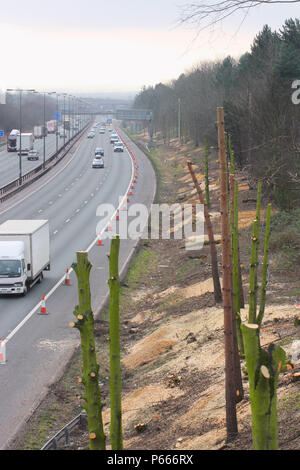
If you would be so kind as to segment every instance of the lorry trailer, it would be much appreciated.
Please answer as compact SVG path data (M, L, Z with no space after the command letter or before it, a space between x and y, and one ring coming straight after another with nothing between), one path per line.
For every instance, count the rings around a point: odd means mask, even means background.
M50 271L50 245L49 224L48 220L8 220L0 226L0 295L5 294L13 294L26 295L29 289L36 283L42 281L43 277L43 271Z

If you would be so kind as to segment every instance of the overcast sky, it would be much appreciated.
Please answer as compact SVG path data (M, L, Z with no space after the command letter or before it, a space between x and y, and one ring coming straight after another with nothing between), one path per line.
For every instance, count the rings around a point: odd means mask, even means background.
M190 27L174 27L180 16L180 8L190 0L51 0L47 2L40 0L0 0L0 27L1 63L0 88L9 87L37 88L37 90L78 92L137 91L144 85L152 85L160 81L164 82L177 77L187 69L203 60L220 59L230 54L236 57L248 50L253 39L266 22L274 29L278 29L287 17L300 17L300 4L264 6L253 9L243 21L243 15L239 13L211 31L205 31L195 39L195 31Z

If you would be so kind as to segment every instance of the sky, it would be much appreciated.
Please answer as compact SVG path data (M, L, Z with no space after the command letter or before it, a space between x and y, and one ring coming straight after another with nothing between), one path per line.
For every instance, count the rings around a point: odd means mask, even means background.
M228 55L237 57L249 49L254 37L267 22L273 29L279 29L285 19L291 17L300 17L300 4L263 6L251 10L246 18L239 12L211 30L206 30L197 36L197 31L190 26L177 26L183 6L196 0L118 0L51 0L47 2L39 0L15 0L11 2L0 0L0 29L1 59L0 89L21 87L45 91L80 93L122 92L127 93L137 92L143 87L174 79L201 61L207 60L222 59Z

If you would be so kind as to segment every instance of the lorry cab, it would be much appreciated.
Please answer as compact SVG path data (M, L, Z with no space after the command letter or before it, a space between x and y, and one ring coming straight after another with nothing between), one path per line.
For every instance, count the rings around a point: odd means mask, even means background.
M27 292L26 282L27 276L27 270L25 262L25 245L23 241L0 241L0 294L16 293L17 294L24 294L24 291Z

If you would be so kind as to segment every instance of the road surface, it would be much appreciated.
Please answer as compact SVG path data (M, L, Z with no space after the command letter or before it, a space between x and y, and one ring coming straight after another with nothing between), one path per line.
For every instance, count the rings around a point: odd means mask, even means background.
M118 208L120 197L124 196L131 180L133 169L132 161L127 151L123 153L114 153L109 142L109 132L104 135L97 134L94 139L84 138L65 169L39 189L34 184L31 195L3 213L0 207L0 224L8 219L48 219L50 224L51 271L45 274L43 284L34 286L25 298L9 297L0 297L0 336L2 340L8 339L6 347L7 363L0 366L0 449L4 449L26 419L39 403L49 387L60 374L79 342L78 332L69 327L69 322L73 320L73 309L77 302L77 294L75 273L71 273L71 286L57 285L76 257L76 250L85 250L89 247L89 258L93 266L91 274L92 304L95 312L99 310L107 295L108 261L109 242L105 239L103 246L93 245L96 240L96 227L99 219L95 214L100 203L109 203ZM145 204L149 207L153 200L156 188L155 175L151 164L142 152L135 146L131 144L139 163L138 178L131 203L137 202ZM126 266L136 244L135 240L121 240L120 271ZM105 169L91 169L94 149L99 146L103 147L105 154ZM41 297L48 294L46 306L49 315L39 315ZM127 136L121 135L128 141Z
M0 147L0 187L5 185L18 178L19 176L19 156L17 152L7 152L6 146L4 147ZM32 170L43 163L43 145L44 147L43 139L35 139L34 148L39 151L40 155L39 160L35 161L27 161L27 155L22 155L22 175ZM45 140L45 152L46 160L52 155L56 152L56 134L48 134ZM65 139L58 137L58 148L62 147ZM67 144L69 135L67 130L67 137L65 141Z

